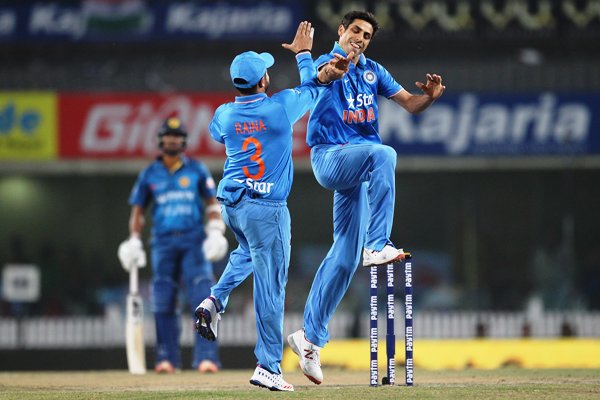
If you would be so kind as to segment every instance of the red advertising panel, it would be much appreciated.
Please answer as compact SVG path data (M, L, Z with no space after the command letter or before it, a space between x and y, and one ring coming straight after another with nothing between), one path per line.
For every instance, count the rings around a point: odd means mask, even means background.
M213 157L225 157L224 146L211 138L207 127L218 105L234 100L234 93L175 93L166 95L137 93L102 93L96 94L62 93L59 98L59 154L62 159L86 159L107 158L114 159L147 158L157 154L157 132L164 119L175 114L182 119L188 130L188 144L187 153L192 156ZM294 156L308 156L309 151L305 143L307 116L294 126Z

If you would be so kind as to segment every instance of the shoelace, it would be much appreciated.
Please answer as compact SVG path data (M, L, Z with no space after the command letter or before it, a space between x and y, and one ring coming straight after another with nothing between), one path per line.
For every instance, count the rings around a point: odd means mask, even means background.
M305 357L308 361L310 363L315 363L320 366L321 366L320 359L320 351L318 350L316 350L311 347L311 357Z
M216 298L211 295L211 296L208 297L212 302L215 307L215 311L218 315L219 314L221 310L219 308L218 302Z
M380 251L373 250L367 249L372 252L373 256L380 256L389 245L387 245ZM404 253L400 253L397 249L394 249L398 251L398 255L402 254Z
M369 253L374 256L376 256L383 252L383 250L386 248L384 247L385 248L379 251L370 249L366 249L368 253Z

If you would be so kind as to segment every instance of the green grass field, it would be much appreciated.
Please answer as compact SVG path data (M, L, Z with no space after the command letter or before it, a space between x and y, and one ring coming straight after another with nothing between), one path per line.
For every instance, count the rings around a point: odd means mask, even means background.
M600 398L600 370L592 369L539 370L511 368L488 371L475 370L453 371L415 371L416 384L412 387L398 386L372 388L368 386L368 372L352 372L327 368L325 372L325 382L318 386L311 383L299 372L284 375L287 381L295 385L295 393L272 392L254 387L248 383L252 370L223 371L214 375L202 375L189 371L169 376L150 373L143 376L133 376L124 371L62 372L0 372L0 399L241 399L266 399L277 398L342 400L359 399L509 399L513 400L528 399L576 400ZM398 377L403 378L403 370L398 368Z

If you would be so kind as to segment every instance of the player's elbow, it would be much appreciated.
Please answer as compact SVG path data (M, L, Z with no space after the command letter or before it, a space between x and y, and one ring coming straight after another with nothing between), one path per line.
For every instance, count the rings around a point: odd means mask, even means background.
M410 110L407 111L412 115L417 115L421 113L426 109L424 108L419 108L415 107Z
M407 112L408 111L411 115L417 115L421 113L427 109L431 103L426 103L418 101L414 101L412 102L408 102L403 106Z

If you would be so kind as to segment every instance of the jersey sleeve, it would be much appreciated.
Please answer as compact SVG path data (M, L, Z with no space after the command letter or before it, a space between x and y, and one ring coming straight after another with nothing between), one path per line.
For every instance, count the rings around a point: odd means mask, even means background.
M291 125L297 122L311 107L318 96L320 88L326 87L323 85L316 85L316 77L314 80L301 85L293 89L284 90L272 96L273 101L280 103Z
M320 56L314 62L315 71L317 71L331 60L334 57L330 54L328 53Z
M392 76L383 66L378 63L373 62L376 70L378 86L377 90L379 94L388 98L394 95L404 88L392 77Z
M134 206L139 206L145 209L149 203L151 199L151 194L146 177L147 177L147 169L139 174L137 179L132 189L129 199L129 205Z
M198 162L196 165L199 171L199 176L198 187L200 195L203 199L209 199L216 196L216 187L215 182L210 172L206 166Z
M313 63L311 55L308 51L304 53L301 53L296 56L296 59L299 71L301 83L302 84L313 81L317 77L317 72Z
M296 56L298 66L301 79L301 85L293 89L284 90L271 97L273 100L281 104L291 125L298 121L311 107L318 96L320 90L330 85L328 84L319 84L317 80L317 68L319 63L324 64L328 62L332 57L328 54L320 56L318 60L313 63L310 53L306 52Z
M219 119L219 117L221 113L221 107L219 107L215 112L215 113L209 125L209 131L214 140L215 140L221 143L224 143L224 139L222 133L222 128Z

